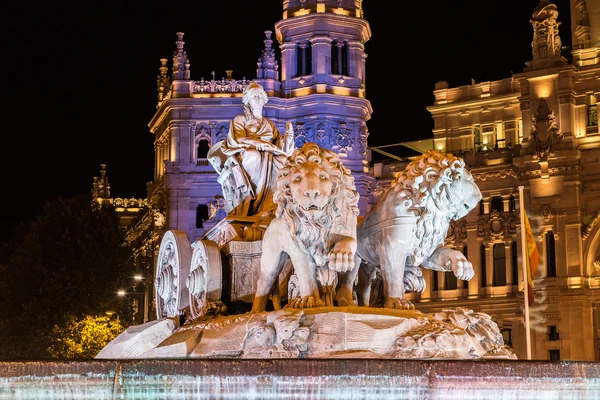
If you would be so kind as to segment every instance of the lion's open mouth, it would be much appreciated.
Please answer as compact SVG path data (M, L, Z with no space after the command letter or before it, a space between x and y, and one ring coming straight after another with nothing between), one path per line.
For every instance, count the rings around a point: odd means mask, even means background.
M316 205L311 205L307 207L300 205L303 211L323 211L326 205L319 207Z

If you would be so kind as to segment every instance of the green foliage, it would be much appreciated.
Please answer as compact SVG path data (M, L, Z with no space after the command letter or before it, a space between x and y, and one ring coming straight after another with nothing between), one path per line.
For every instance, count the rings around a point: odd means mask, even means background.
M52 330L52 335L49 348L47 350L49 355L54 358L69 359L92 359L112 340L125 329L118 319L103 316L95 316L87 315L80 319L70 314L63 326L55 325Z
M46 203L43 212L20 233L13 244L3 247L0 269L2 280L0 295L0 339L6 346L0 347L0 358L45 358L54 326L66 326L68 315L79 316L101 314L109 308L114 309L115 293L132 269L128 265L132 251L124 246L124 231L119 226L117 213L111 208L93 209L90 196L81 195L70 199L59 199Z

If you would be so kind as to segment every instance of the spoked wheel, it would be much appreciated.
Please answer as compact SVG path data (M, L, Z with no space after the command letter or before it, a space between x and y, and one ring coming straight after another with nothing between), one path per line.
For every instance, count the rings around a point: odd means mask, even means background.
M190 272L186 282L189 293L189 301L191 314L193 318L197 318L205 314L209 308L211 302L220 301L222 292L222 269L220 252L216 243L210 240L202 240L200 239L191 245L193 246L190 268Z
M163 236L159 250L156 272L155 283L155 292L157 319L180 316L189 305L189 294L185 282L189 274L191 255L191 249L189 239L186 233L180 230L169 230Z

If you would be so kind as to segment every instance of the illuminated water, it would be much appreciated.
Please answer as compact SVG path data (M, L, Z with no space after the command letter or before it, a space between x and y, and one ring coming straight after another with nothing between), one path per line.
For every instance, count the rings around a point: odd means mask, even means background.
M229 399L276 400L299 399L340 400L363 399L367 400L410 399L446 400L481 399L600 400L600 363L588 362L482 361L437 361L338 359L334 360L165 360L62 362L0 362L0 399L22 400L87 399L99 400L108 399Z

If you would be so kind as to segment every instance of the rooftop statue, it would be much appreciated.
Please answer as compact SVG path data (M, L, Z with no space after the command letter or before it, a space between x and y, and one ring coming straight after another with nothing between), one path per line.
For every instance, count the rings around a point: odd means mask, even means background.
M281 137L274 122L263 116L263 108L268 101L268 97L262 86L256 82L252 82L244 88L242 101L244 106L244 113L237 116L231 121L229 131L226 139L216 143L210 148L207 157L219 175L218 180L222 187L224 197L226 202L225 209L228 214L245 216L258 215L267 216L275 212L276 206L273 202L273 192L278 171L293 149L293 129L291 123L286 124L286 133Z

